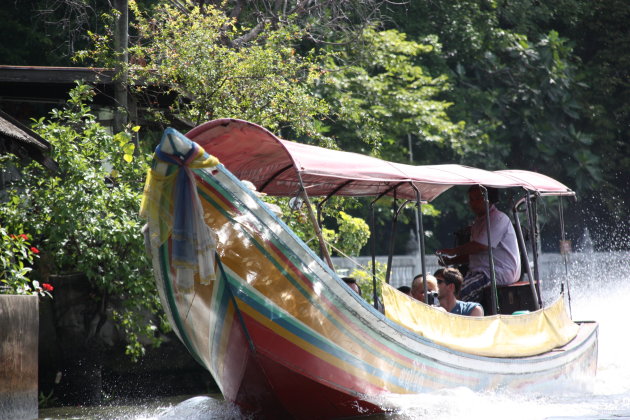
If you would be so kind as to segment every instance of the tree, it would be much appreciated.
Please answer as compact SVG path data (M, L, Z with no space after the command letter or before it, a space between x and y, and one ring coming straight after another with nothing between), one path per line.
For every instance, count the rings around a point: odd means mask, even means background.
M241 33L226 33L221 37L224 44L233 48L239 48L275 29L285 26L299 26L304 32L304 37L317 44L329 42L332 34L334 39L338 39L340 33L349 34L361 29L365 26L380 20L383 6L389 4L389 0L260 0L247 1L237 0L220 1L214 0L169 0L168 2L180 11L185 13L190 10L198 10L203 14L215 10L219 10L241 28Z
M440 46L430 40L423 44L407 40L405 35L395 30L379 31L373 28L367 28L357 42L345 44L340 48L329 47L322 66L326 69L325 76L315 88L315 92L327 101L335 112L330 114L326 124L326 132L335 139L344 150L352 150L378 154L390 160L405 160L407 140L407 135L412 135L420 142L455 143L457 134L461 129L461 125L452 122L446 111L453 104L440 99L450 87L445 75L431 75L422 64L422 57L433 54Z
M108 2L93 0L72 1L68 0L34 0L30 1L8 1L0 2L0 36L3 41L0 47L0 62L9 65L26 65L31 66L38 65L42 66L47 65L66 66L70 65L73 55L79 50L86 47L89 41L88 30L96 31L99 25L99 15L110 9Z
M481 2L474 0L455 1L411 2L397 21L413 40L435 35L442 46L441 59L432 62L429 69L439 69L448 75L453 86L444 97L454 103L447 111L452 119L465 121L465 127L461 134L459 153L450 156L459 162L491 169L511 167L535 170L559 179L578 191L578 196L591 197L595 191L609 191L621 184L617 165L606 166L600 152L608 150L611 156L623 156L622 142L610 142L605 139L617 123L599 113L614 115L607 106L597 106L611 97L612 92L590 95L593 85L611 86L604 77L607 68L626 68L621 65L610 66L588 73L584 73L584 45L591 45L591 54L596 48L591 43L595 35L609 32L609 27L602 31L601 20L591 3L578 0L541 3L536 1L512 2ZM608 2L601 15L625 21L627 6ZM612 54L621 60L623 47L617 46ZM584 28L599 26L592 34ZM617 43L620 38L614 35L610 41ZM623 31L623 24L613 26ZM607 42L597 42L597 49ZM619 201L609 198L608 203Z
M593 142L605 182L588 192L585 208L580 218L583 222L596 224L600 229L591 229L597 247L605 249L627 249L630 235L630 206L624 204L630 192L630 104L628 100L630 89L628 82L630 78L630 35L626 23L630 17L630 5L623 1L592 2L584 1L575 1L575 9L579 14L574 25L570 28L569 35L576 45L575 51L582 61L580 78L585 82L579 91L580 101L585 104L587 110L582 121L582 126L587 127L592 133Z
M299 33L294 27L281 28L267 33L259 42L232 48L222 42L223 36L232 37L243 33L235 25L233 20L211 6L195 7L184 11L168 5L155 9L152 14L143 13L132 1L131 6L135 17L136 43L129 49L134 61L143 65L133 65L129 70L130 83L138 94L149 95L157 89L173 97L173 102L166 112L156 107L152 108L159 120L165 123L176 120L190 127L215 118L234 117L255 122L275 132L290 126L294 131L317 138L315 116L327 111L326 103L308 94L306 84L316 70L307 60L296 55L291 43ZM110 47L110 35L93 35L96 43L92 56L98 63L111 64L117 59Z

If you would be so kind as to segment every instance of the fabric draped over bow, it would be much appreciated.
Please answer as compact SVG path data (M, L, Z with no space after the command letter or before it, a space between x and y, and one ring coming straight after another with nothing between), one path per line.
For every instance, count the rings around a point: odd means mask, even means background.
M146 180L140 214L147 219L150 245L156 250L171 237L171 263L176 272L176 285L181 290L193 289L195 272L201 284L206 284L215 279L215 255L217 243L216 235L207 225L204 220L204 212L198 193L193 169L216 167L219 163L218 159L206 153L204 149L175 130L170 128L165 131L161 142L155 152L158 162L149 172Z

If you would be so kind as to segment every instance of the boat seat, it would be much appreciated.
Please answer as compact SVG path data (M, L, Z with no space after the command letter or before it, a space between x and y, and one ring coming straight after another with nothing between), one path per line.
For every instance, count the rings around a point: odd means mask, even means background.
M529 280L521 280L519 281L518 281L509 285L497 285L498 288L508 288L512 287L529 286Z
M527 310L530 311L535 311L535 304L530 287L529 280L522 280L509 285L497 285L497 291L499 306L499 313L504 314L513 314L514 312ZM491 314L491 288L486 288L480 300L486 314Z

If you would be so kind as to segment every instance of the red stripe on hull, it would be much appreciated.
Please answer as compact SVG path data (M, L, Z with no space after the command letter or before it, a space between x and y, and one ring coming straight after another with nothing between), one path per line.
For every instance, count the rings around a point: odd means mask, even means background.
M383 409L373 404L359 399L355 396L341 392L310 379L290 369L259 353L258 358L266 374L271 381L277 396L281 401L286 410L291 414L291 418L302 420L321 419L331 419L344 418L382 413Z
M279 419L288 417L287 413L283 410L266 377L252 351L247 338L238 319L236 319L230 324L232 325L222 366L219 370L217 379L220 385L225 399L238 405L244 413L255 415L255 418L262 418Z
M374 385L311 353L268 328L246 314L242 313L250 335L256 344L257 353L285 366L303 376L308 376L310 380L327 383L326 387L333 387L341 392L345 390L363 394L375 395L387 392L382 388ZM320 350L327 354L324 350Z
M375 405L361 400L354 394L349 394L316 381L278 362L273 355L290 354L291 363L310 358L319 363L319 369L326 369L330 375L338 379L342 376L346 377L345 382L352 381L355 385L362 382L356 378L307 353L274 333L251 318L243 314L250 333L256 336L273 334L276 338L272 340L267 339L263 342L275 344L264 349L258 348L256 354L253 353L239 321L233 322L223 366L219 373L222 390L226 400L234 402L244 414L251 414L257 419L283 419L287 418L304 419L330 419L382 413L382 409ZM362 384L363 389L370 388L369 384Z

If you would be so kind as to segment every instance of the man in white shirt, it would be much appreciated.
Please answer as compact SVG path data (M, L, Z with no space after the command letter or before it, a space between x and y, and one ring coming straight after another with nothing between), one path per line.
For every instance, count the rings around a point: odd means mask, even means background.
M451 264L468 263L468 270L460 294L460 300L467 301L479 301L484 289L490 286L491 278L490 266L488 254L488 235L486 225L486 209L481 188L473 185L469 190L469 205L476 217L471 228L471 234L470 241L455 248L438 250L438 253L455 256L444 260L444 264ZM491 204L489 209L490 229L490 237L497 285L509 285L519 280L521 269L520 255L516 235L509 217ZM488 188L488 192L490 203L496 202L496 190Z

